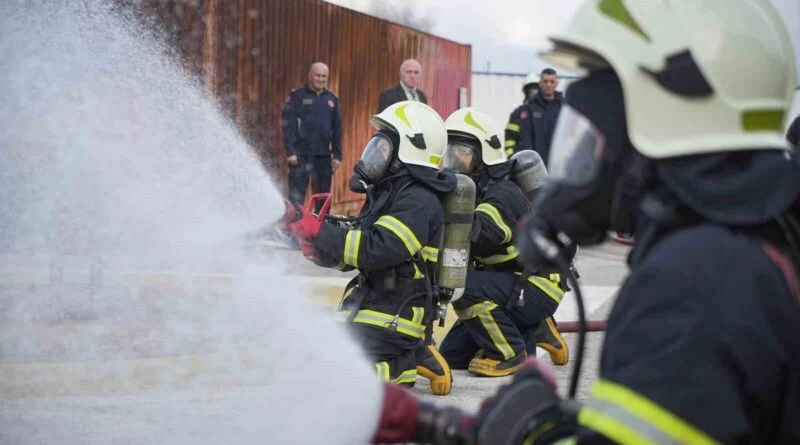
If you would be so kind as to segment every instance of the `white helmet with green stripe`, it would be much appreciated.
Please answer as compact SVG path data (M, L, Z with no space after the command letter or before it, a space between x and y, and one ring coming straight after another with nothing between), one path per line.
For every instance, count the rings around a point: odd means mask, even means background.
M392 105L373 117L370 122L378 130L384 129L396 132L399 136L398 159L404 163L437 169L447 142L447 136L443 120L435 110L428 105L415 101L403 101Z
M445 154L445 163L444 167L451 168L461 173L467 174L477 166L476 161L480 160L484 165L498 165L507 161L507 156L503 146L502 135L493 119L486 114L468 106L455 111L447 119L445 123L448 136L448 149ZM465 150L474 151L474 160L469 159Z
M692 0L670 1L638 0L588 0L561 34L550 36L555 48L541 55L555 65L574 72L612 68L620 79L623 88L629 136L636 149L652 159L722 151L789 148L782 133L796 80L796 71L792 47L785 25L768 0Z

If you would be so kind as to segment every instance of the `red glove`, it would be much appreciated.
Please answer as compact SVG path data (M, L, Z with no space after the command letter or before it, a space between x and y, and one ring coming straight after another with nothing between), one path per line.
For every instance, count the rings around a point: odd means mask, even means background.
M316 238L323 221L317 219L314 215L309 212L305 212L300 208L290 204L294 207L295 215L292 219L288 221L287 227L292 236L302 245L304 241L309 242ZM290 212L288 210L286 215L284 217L285 219Z
M419 401L414 395L398 385L390 383L384 383L384 394L380 422L371 443L376 444L410 443L417 427L417 417L419 409Z
M421 402L411 393L398 385L390 383L384 383L384 395L380 421L378 428L371 442L373 444L416 443L447 445L460 445L465 443L466 434L471 430L473 419L455 407L439 407L431 403Z

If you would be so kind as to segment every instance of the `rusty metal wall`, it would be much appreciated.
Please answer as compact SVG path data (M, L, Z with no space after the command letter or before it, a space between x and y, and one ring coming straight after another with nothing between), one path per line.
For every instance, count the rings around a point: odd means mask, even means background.
M182 57L186 67L201 78L206 89L238 125L243 135L259 153L263 163L279 186L285 190L286 165L279 125L281 108L289 91L305 82L310 64L321 60L330 66L329 88L340 98L343 124L343 165L334 176L333 185L336 212L356 213L364 197L348 191L347 181L361 150L373 132L368 122L377 107L379 92L397 83L400 63L407 58L416 58L423 64L423 73L420 88L428 94L430 105L445 118L458 107L459 88L470 88L471 47L434 36L318 0L118 0L134 4L141 16L158 25Z

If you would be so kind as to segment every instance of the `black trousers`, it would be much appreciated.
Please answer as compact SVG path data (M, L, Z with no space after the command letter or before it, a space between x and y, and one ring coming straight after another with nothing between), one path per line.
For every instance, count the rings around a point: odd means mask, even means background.
M536 343L534 333L543 320L554 312L558 304L541 290L528 282L522 286L524 301L523 306L513 305L510 310L506 308L506 303L509 299L519 276L509 272L472 271L468 277L466 288L463 296L452 304L459 316L459 320L444 338L439 348L441 354L453 369L466 369L470 361L479 349L484 349L488 358L499 360L506 360L526 351L530 354L535 354Z
M331 188L332 168L330 155L309 156L305 155L298 155L298 163L294 166L289 166L288 178L289 192L289 200L302 206L305 204L307 186L310 177L312 190L312 194L330 192ZM318 212L323 202L319 202L314 210Z
M369 359L374 362L379 379L399 383L412 384L416 378L416 359L415 350L420 341L404 335L389 331L387 329L354 323L349 326L351 332L363 349Z

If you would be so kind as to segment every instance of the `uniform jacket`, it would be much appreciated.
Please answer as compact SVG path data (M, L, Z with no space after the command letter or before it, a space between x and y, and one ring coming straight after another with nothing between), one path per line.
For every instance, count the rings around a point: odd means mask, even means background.
M545 101L541 96L539 92L533 98L527 105L529 115L527 119L521 120L520 134L520 138L517 144L517 150L532 149L538 153L546 165L548 164L550 147L557 120L560 113L563 100L563 96L561 92L555 92L555 98L551 101Z
M341 270L357 269L362 277L366 292L361 303L359 312L374 318L385 317L389 320L404 306L403 314L410 314L412 307L424 309L427 318L432 308L426 308L428 286L425 282L434 278L437 271L438 252L442 241L443 208L437 193L407 174L380 184L383 190L376 190L374 204L367 203L362 210L363 220L354 228L345 228L330 224L323 224L314 244L324 263L320 265L335 267ZM422 335L422 312L413 311L415 320L406 320L409 332ZM386 326L386 321L377 320L380 327ZM357 317L354 321L359 322L368 319Z
M507 156L510 157L515 153L519 145L520 135L520 131L523 125L523 120L530 118L530 110L528 106L529 102L518 107L510 114L508 123L505 129L505 148Z
M287 98L282 113L282 126L286 156L298 155L303 156L328 156L332 154L335 159L341 160L341 141L342 133L339 100L332 92L326 89L318 94L307 84L293 90Z
M519 274L523 273L523 267L517 260L519 253L513 242L514 229L518 221L530 210L528 202L520 188L511 179L501 179L490 182L485 192L480 198L475 210L475 227L469 254L474 258L477 270L486 270L501 271ZM549 296L556 304L560 302L564 294L558 274L540 275L535 273L529 277L528 281Z

